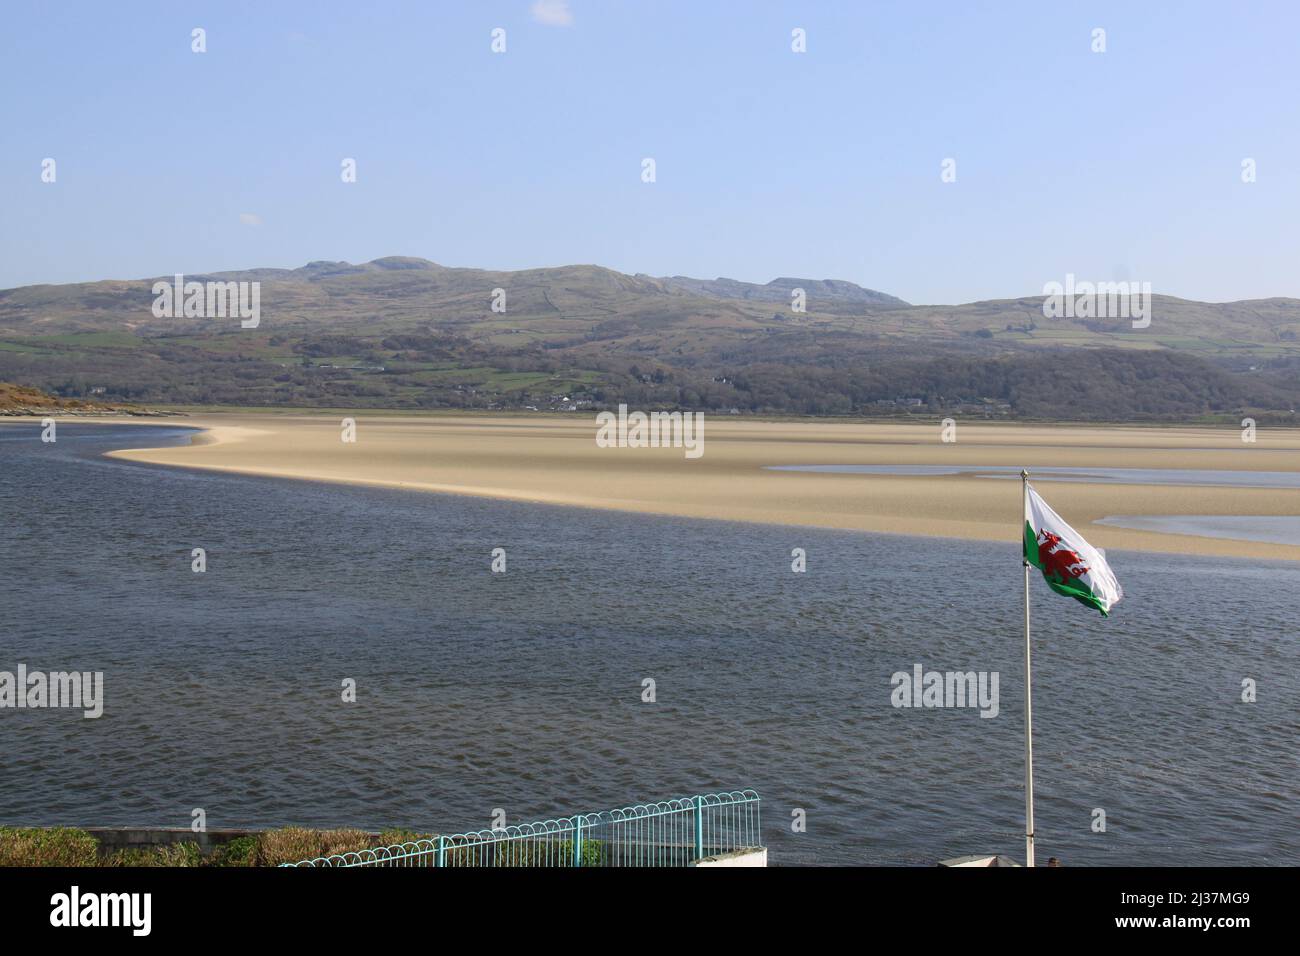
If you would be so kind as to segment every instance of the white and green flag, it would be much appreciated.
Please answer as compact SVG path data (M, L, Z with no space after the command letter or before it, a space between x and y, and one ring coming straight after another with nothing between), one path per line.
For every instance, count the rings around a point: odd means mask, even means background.
M1040 570L1051 589L1097 609L1104 615L1123 598L1123 590L1101 551L1092 546L1047 505L1032 487L1026 486L1023 543L1025 560Z

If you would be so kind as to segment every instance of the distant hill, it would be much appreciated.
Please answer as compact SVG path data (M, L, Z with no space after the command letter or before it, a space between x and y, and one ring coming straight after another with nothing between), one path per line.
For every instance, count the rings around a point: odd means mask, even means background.
M1041 296L942 306L917 305L843 280L782 277L762 285L734 280L629 275L591 264L508 272L447 267L419 258L387 257L362 264L319 260L297 268L186 275L187 281L259 281L261 325L241 330L238 318L155 317L152 285L172 276L0 289L0 377L48 389L62 396L151 402L400 407L491 407L592 408L620 397L679 407L847 414L912 409L965 408L969 414L1051 415L1051 402L1014 390L996 369L1061 367L1074 349L1136 356L1114 366L1134 378L1111 387L1118 399L1109 415L1233 415L1243 407L1290 415L1300 368L1300 299L1286 298L1212 304L1156 295L1150 327L1136 330L1127 319L1044 318ZM1220 384L1181 403L1142 403L1137 395L1181 374ZM1157 365L1151 357L1162 352L1194 361ZM806 312L792 311L791 292L806 293ZM955 377L936 385L922 366ZM1060 415L1086 414L1061 397ZM893 373L902 368L917 378L913 388Z
M778 303L789 308L794 290L802 289L807 297L815 303L820 311L859 310L863 308L890 309L907 307L908 303L901 299L842 280L785 278L777 278L766 284L761 285L724 278L703 280L680 276L674 276L659 280L669 286L686 292L716 298Z
M1126 320L1044 319L1041 296L995 300L952 306L911 305L896 297L841 280L779 278L763 285L730 280L628 275L591 264L509 272L447 267L419 258L388 257L361 264L317 260L297 269L261 269L185 276L189 281L259 281L264 332L410 331L434 329L484 342L517 346L523 341L562 347L589 346L600 351L694 357L705 362L754 347L763 336L780 335L782 350L792 347L802 356L827 349L943 344L995 346L997 351L1052 346L1087 346L1192 351L1209 358L1300 354L1300 299L1278 298L1228 303L1202 303L1157 294L1151 328L1135 331ZM0 289L0 335L40 335L90 331L158 335L225 331L214 319L154 318L152 284L172 276ZM806 290L806 313L791 312L791 291ZM506 312L491 311L493 289L506 290Z

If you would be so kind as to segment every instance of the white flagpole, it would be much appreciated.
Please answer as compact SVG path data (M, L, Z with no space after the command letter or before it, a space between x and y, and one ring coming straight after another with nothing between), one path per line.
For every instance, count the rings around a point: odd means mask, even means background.
M1035 867L1034 844L1032 749L1031 696L1030 593L1030 563L1027 557L1022 557L1024 574L1025 690L1024 721L1025 747L1025 811L1026 867ZM1023 514L1029 513L1028 470L1022 469ZM1021 538L1025 535L1023 515L1021 521Z

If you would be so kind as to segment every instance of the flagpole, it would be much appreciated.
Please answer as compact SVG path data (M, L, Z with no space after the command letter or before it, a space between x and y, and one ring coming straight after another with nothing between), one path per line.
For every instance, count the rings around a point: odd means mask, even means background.
M1022 556L1024 579L1024 630L1025 694L1024 717L1025 752L1025 811L1026 867L1035 867L1034 844L1032 749L1030 613L1030 563L1027 556ZM1023 514L1029 514L1028 469L1022 469L1022 503L1021 536L1023 541L1025 533Z

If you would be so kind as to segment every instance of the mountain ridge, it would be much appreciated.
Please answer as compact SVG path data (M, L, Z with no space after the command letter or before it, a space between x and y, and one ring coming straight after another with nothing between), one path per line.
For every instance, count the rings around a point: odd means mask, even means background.
M392 306L397 299L422 298L428 317L436 320L439 307L459 312L487 312L493 289L507 290L507 313L563 315L573 302L557 302L548 293L577 300L606 314L635 314L665 303L653 299L671 299L670 308L705 313L732 305L766 326L773 319L786 326L808 321L790 309L793 290L804 289L807 316L869 316L892 312L893 321L913 320L918 334L927 328L939 335L977 332L982 326L995 335L1017 321L1037 321L1043 296L1016 296L949 305L911 304L900 298L844 280L781 276L762 284L727 278L701 279L680 275L657 277L642 273L629 274L591 263L508 271L446 266L419 257L385 256L363 263L317 259L295 268L264 267L185 274L187 281L257 281L281 287L264 290L264 300L273 310L279 304L290 322L328 318L330 299L348 300L354 308ZM111 331L114 317L120 330L161 334L188 324L174 319L164 328L151 320L152 284L173 279L172 274L133 279L106 279L78 283L25 285L0 290L0 333ZM1300 347L1300 298L1278 297L1213 303L1157 294L1152 301L1177 319L1185 313L1200 313L1201 321L1191 334L1213 339L1206 331L1226 331L1248 343ZM1122 333L1122 325L1097 318L1061 324ZM1205 328L1210 312L1223 319L1217 330ZM509 301L512 290L525 294L512 305ZM646 301L629 303L627 297L643 297Z
M63 397L90 396L151 403L342 404L378 407L593 407L617 399L657 406L832 414L921 406L994 414L1123 416L1226 414L1257 407L1290 416L1300 397L1300 299L1273 298L1218 304L1154 295L1149 326L1134 328L1130 318L1047 317L1042 296L1025 296L955 305L918 305L842 280L782 276L761 284L723 278L658 277L581 264L507 272L447 266L414 257L388 256L358 264L321 259L296 267L186 274L186 281L260 281L259 323L246 329L237 317L154 315L153 284L174 276L0 289L0 378L43 388ZM1085 367L1107 385L1099 392L1089 388L1091 408L1047 385L1057 372ZM805 292L805 311L795 311L794 290ZM1160 387L1166 395L1153 403L1149 389Z

